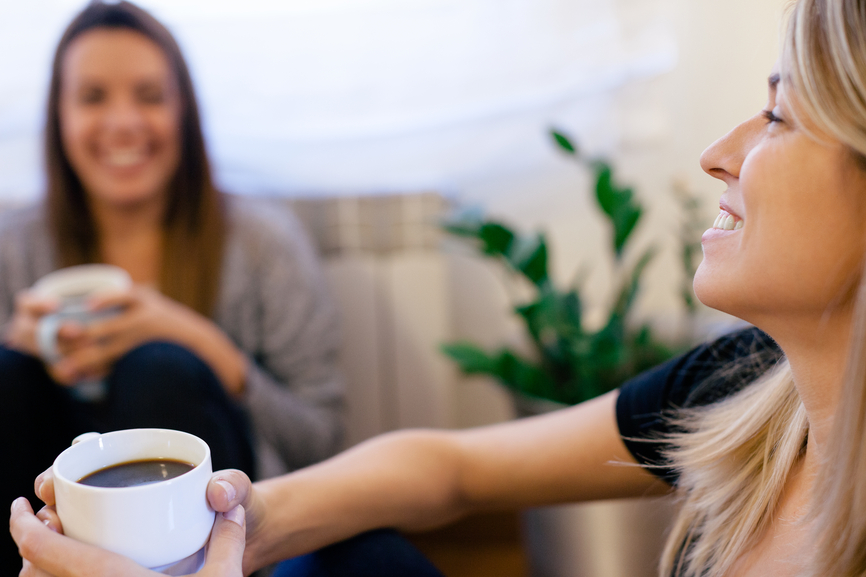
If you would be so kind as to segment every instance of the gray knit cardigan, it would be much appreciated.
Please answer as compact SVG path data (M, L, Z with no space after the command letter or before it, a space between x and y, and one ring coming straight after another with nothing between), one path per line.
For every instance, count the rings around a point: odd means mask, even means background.
M240 197L228 197L229 231L224 255L220 290L214 321L250 360L243 403L251 418L255 433L259 476L264 478L320 461L339 450L343 438L344 383L337 367L339 332L336 309L331 299L317 258L297 219L284 207ZM0 331L12 316L15 293L31 286L38 278L58 268L41 204L0 213Z

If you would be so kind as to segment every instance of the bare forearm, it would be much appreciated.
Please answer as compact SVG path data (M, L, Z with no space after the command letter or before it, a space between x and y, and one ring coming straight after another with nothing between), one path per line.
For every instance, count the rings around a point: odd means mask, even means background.
M267 516L248 546L248 557L256 567L310 551L370 529L381 527L421 529L441 524L458 516L464 511L456 485L458 465L451 434L442 432L413 431L388 434L367 442L326 462L284 477L257 483L255 487Z
M672 488L638 465L622 442L615 416L617 390L603 396L576 406L538 417L462 432L458 438L462 460L470 465L463 468L459 485L463 494L462 499L476 508L491 509L509 509L560 503L666 494Z
M179 305L177 313L184 320L166 328L167 332L166 338L186 347L197 355L212 369L228 392L233 395L240 395L243 391L248 360L222 330L211 321Z

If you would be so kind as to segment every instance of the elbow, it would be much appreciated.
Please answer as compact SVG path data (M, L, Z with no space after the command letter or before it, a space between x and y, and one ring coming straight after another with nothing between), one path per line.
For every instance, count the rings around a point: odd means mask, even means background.
M417 508L418 515L402 528L417 530L423 530L436 527L451 521L463 515L469 510L459 483L462 476L460 453L453 433L449 431L433 430L402 430L382 435L378 441L388 445L387 451L402 470L406 472L406 482L422 500L421 506Z

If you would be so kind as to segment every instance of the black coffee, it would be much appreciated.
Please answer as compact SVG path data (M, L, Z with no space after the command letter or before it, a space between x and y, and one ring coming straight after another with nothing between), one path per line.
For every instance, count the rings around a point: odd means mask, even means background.
M101 469L89 474L78 480L79 483L91 486L117 488L144 485L158 482L177 477L193 469L194 465L186 462L168 459L154 459L126 462Z

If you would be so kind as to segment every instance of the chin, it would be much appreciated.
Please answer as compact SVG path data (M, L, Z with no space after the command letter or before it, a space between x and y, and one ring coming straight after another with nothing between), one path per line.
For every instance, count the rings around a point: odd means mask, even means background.
M702 263L694 275L693 288L696 296L700 302L706 306L720 311L737 316L733 311L734 307L732 296L732 287L728 286L727 280L729 275L720 275L714 274L711 268L706 266Z
M161 197L160 189L152 185L148 185L120 186L105 187L106 190L91 193L90 196L99 203L109 206L113 206L117 208L132 208L149 203Z

